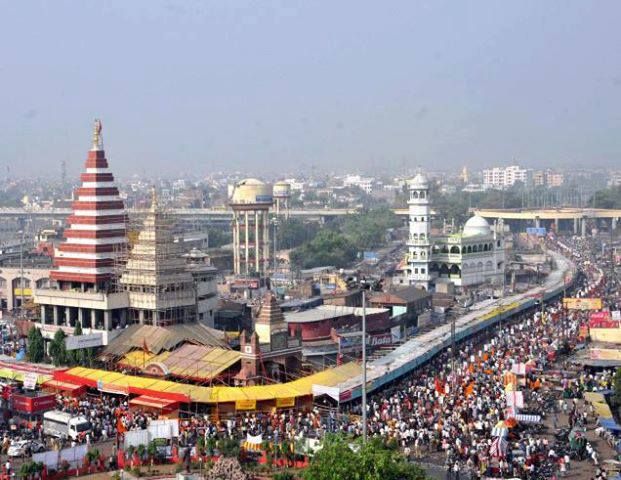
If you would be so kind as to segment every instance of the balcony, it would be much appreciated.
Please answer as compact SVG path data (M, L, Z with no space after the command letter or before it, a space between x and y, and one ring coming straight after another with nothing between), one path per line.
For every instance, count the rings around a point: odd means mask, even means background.
M462 260L462 256L461 254L441 253L433 253L432 256L432 260L435 261L443 261L451 263L460 263Z
M109 293L89 291L84 292L80 290L39 289L35 289L35 303L46 305L55 305L65 307L87 308L99 310L110 310L122 308L127 308L129 305L129 300L126 292Z

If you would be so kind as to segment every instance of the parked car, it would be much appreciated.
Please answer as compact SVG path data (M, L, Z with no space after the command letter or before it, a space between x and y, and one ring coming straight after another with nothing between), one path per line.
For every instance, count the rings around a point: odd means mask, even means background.
M28 456L34 453L39 453L45 451L46 449L45 445L37 441L27 440L15 440L11 442L11 443L6 454L10 457L15 457Z

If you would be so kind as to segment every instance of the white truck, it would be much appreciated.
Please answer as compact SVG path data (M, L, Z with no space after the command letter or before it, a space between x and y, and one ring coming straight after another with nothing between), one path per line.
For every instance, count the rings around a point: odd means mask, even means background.
M91 425L87 418L83 416L75 416L69 413L55 410L43 413L43 430L44 434L60 438L66 438L76 440L87 433L91 431Z

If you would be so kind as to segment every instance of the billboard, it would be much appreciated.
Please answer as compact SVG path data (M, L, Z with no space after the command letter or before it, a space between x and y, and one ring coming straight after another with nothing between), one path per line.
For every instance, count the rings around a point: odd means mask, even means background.
M12 409L21 413L32 414L39 414L54 409L56 406L56 398L54 394L36 396L32 396L19 394L14 394L12 397Z
M571 310L600 310L602 307L602 303L601 298L563 298L563 305L566 309Z
M76 336L73 335L66 338L65 341L66 346L66 350L73 350L96 347L102 346L104 344L103 333L91 333L93 334L88 334Z
M388 333L384 334L374 335L370 336L369 342L370 346L377 347L375 346L391 345L393 342L392 334L391 333Z

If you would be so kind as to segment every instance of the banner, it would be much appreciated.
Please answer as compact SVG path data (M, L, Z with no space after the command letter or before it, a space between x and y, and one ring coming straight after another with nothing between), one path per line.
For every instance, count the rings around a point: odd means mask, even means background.
M23 385L24 389L29 390L35 390L38 380L38 374L33 372L27 372L25 373L24 374Z
M566 309L571 310L600 310L602 307L602 302L601 298L563 298L563 305Z
M604 311L599 312L594 312L590 314L589 327L592 328L619 328L619 321L612 320L610 312Z
M244 399L246 400L236 400L235 402L235 406L236 410L256 410L256 400Z
M519 391L506 392L506 400L507 406L518 408L524 408L524 404L523 393Z
M295 405L295 399L294 397L291 397L287 398L277 398L276 401L276 407L281 408L287 408L294 407Z
M65 340L66 350L72 350L97 347L103 346L104 342L103 333L91 333L93 334L88 334L76 336L74 335L68 336Z
M178 419L166 419L162 420L151 420L147 428L152 439L168 439L175 438L179 436L179 423Z
M84 444L74 447L61 450L59 455L60 465L63 461L67 461L73 469L78 466L82 466L83 460L87 453L88 449L88 445Z
M127 450L130 446L137 447L140 445L148 445L150 442L150 436L148 430L144 429L145 430L129 430L124 433L124 449Z

